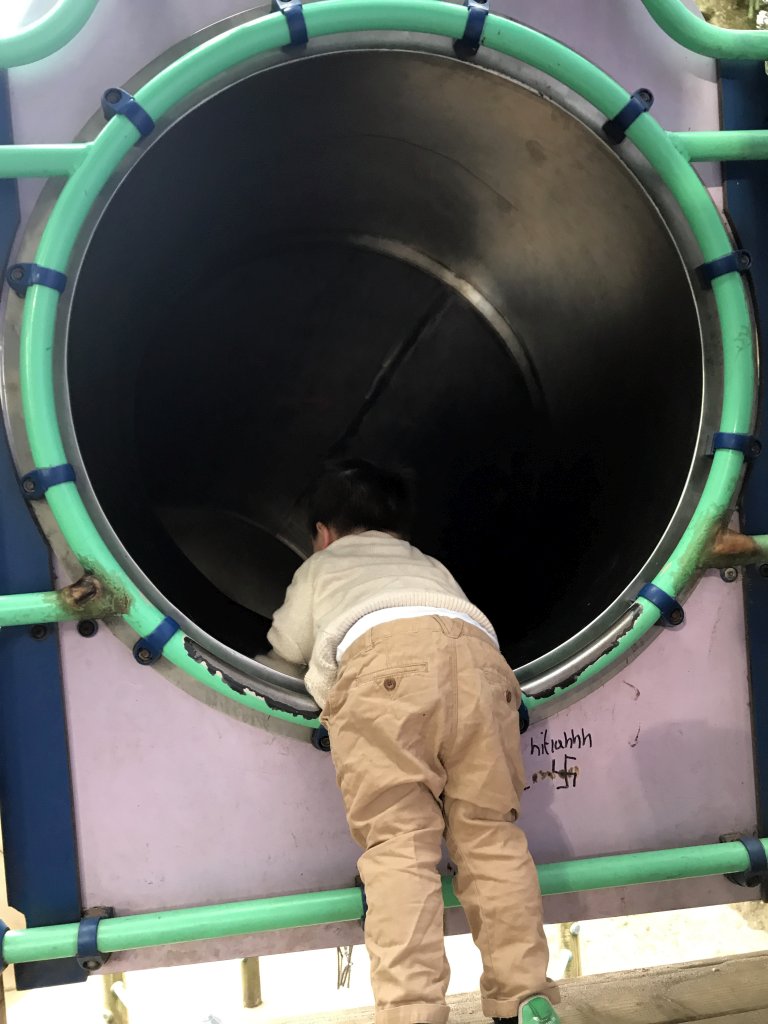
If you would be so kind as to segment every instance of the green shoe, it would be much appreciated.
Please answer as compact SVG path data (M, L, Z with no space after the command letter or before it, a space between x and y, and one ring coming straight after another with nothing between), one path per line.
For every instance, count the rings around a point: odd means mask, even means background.
M518 1012L519 1024L561 1024L559 1016L548 999L542 996L534 996L524 1001L520 1006Z

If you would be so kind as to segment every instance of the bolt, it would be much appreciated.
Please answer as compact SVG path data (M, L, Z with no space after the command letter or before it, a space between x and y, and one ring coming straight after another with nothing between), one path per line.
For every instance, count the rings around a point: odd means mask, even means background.
M113 88L108 90L105 94L105 99L107 103L113 104L118 102L121 97L121 92L117 89Z
M29 633L32 639L37 640L45 639L48 633L48 626L45 624L36 624L30 627Z
M768 563L761 563L758 568L759 575L765 578L768 578Z
M639 89L638 92L638 97L645 103L650 106L653 101L653 96L649 89Z
M84 961L84 966L86 970L92 971L98 968L100 965L98 961L93 959L88 960Z
M79 606L98 596L100 592L101 588L99 581L93 575L86 575L68 588L69 594L74 604Z
M26 493L32 493L36 490L35 483L32 479L25 479L22 484L23 488Z
M10 273L10 276L13 281L18 282L22 280L24 276L24 272L22 268L18 266L13 268Z
M743 251L739 256L739 262L741 267L747 269L751 266L751 258L749 254Z
M98 624L95 620L89 619L85 619L78 622L77 627L78 633L85 638L90 638L96 635L98 628Z
M762 449L762 445L759 440L755 439L751 443L749 447L749 454L751 458L757 458L761 453Z
M722 580L727 583L734 583L738 578L738 569L735 567L728 567L720 570L720 575Z
M670 613L668 619L671 626L678 626L683 623L684 615L683 608L675 608Z
M319 741L319 745L321 749L325 752L329 752L331 748L331 745L329 736L323 736Z
M148 662L151 660L152 654L150 650L146 648L140 648L137 653L138 659L143 662Z

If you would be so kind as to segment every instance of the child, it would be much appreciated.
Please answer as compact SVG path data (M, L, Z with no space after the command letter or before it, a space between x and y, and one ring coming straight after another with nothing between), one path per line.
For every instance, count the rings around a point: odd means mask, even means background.
M524 782L518 724L519 684L500 652L491 622L467 599L444 565L409 545L410 498L403 478L360 459L333 465L319 481L308 505L315 554L298 569L267 637L278 657L308 667L305 684L322 710L351 833L364 852L358 862L368 905L364 934L371 960L377 1024L445 1024L449 1012L445 999L449 973L443 942L443 903L438 869L443 833L457 873L454 886L483 959L482 1010L500 1024L559 1024L551 1003L559 1000L556 986L545 976L548 958L537 875L517 819Z

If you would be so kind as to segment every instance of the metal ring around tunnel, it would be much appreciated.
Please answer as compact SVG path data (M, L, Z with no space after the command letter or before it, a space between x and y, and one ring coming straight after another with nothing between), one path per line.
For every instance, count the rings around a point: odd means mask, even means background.
M155 121L178 116L178 105L193 102L197 91L206 83L260 54L286 46L290 42L283 15L273 14L233 28L184 55L137 91L136 99ZM59 309L59 294L38 286L31 288L25 301L21 346L21 386L28 440L35 466L53 466L68 461L57 412L52 349ZM67 273L70 269L83 225L92 214L93 199L103 190L137 142L137 129L120 117L108 122L63 190L44 231L34 260L41 265ZM460 39L467 16L465 8L423 0L330 0L305 7L310 39L360 32L403 32ZM489 14L485 24L484 47L528 65L564 84L607 119L627 103L628 93L591 64L559 43L525 27ZM625 604L625 612L609 621L600 637L523 678L534 703L563 700L556 690L568 683L567 699L586 691L603 672L633 649L658 619L658 610L643 598ZM131 606L123 618L134 634L150 634L167 614L126 572L99 530L74 483L64 483L49 490L46 499L66 543L82 565L128 595ZM732 245L703 185L661 127L646 113L627 132L630 141L661 178L695 237L703 262L721 257ZM715 426L721 431L748 432L753 416L754 370L751 323L743 283L733 273L714 282L713 291L722 337L723 396ZM700 552L728 508L742 471L743 458L740 452L719 451L714 454L696 509L690 512L675 548L659 567L653 582L668 593L679 594L695 576ZM208 688L247 707L305 724L290 711L265 704L264 698L244 684L237 690L190 659L182 632L173 635L164 650L167 660ZM642 422L628 426L628 442L642 446L645 432ZM265 672L262 681L280 688L287 684L283 677ZM300 699L289 687L288 706ZM245 658L233 662L242 671ZM537 702L537 692L549 695Z

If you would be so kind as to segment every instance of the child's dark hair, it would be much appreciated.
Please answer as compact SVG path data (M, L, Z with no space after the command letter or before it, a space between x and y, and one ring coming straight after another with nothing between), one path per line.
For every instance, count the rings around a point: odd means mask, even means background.
M341 535L370 530L393 533L405 539L409 539L411 526L411 497L408 482L404 474L377 466L363 459L349 459L328 464L316 483L307 501L307 519L310 531L314 537L318 521L334 529Z

